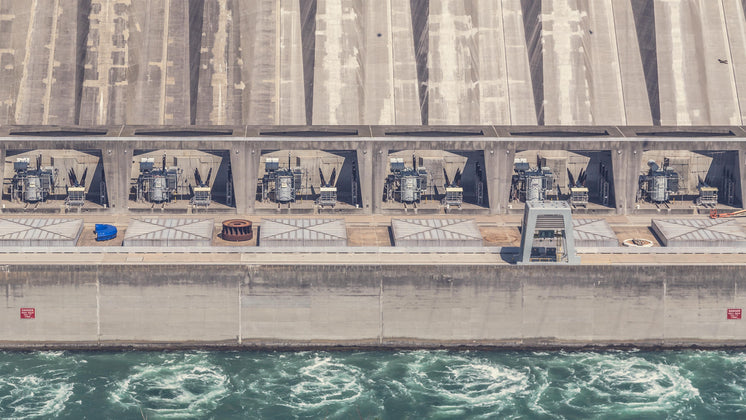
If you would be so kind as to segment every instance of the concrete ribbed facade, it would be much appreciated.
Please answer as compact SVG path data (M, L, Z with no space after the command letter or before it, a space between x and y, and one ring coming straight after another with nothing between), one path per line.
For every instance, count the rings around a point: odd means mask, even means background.
M481 124L510 125L742 125L746 119L746 17L743 0L387 0L383 1L329 0L0 0L0 124L114 125L119 124L176 125L382 125L458 125Z

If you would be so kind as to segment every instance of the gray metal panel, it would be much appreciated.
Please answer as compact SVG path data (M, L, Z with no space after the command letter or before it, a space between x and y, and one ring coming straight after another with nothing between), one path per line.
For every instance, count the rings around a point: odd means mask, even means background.
M617 247L619 243L615 233L605 219L573 219L573 229L575 244L576 247Z
M733 219L652 219L652 228L665 246L674 247L746 247L746 231Z
M83 219L42 219L18 218L16 219L0 219L0 246L6 247L15 246L75 246L83 230Z
M580 260L576 252L574 242L574 232L572 220L572 212L569 203L565 201L528 201L524 208L524 215L522 228L521 247L521 257L518 262L520 264L543 264L547 262L532 262L531 259L532 248L537 240L533 237L536 231L542 229L538 224L538 219L542 216L558 216L562 217L563 223L564 237L563 241L566 248L566 263L571 264L579 264Z
M211 246L213 237L214 223L213 219L168 219L146 218L144 219L133 219L128 226L123 243L124 246L159 246L164 247L193 246Z
M424 247L468 247L481 246L483 240L475 221L471 219L392 219L392 229L395 246Z
M315 248L335 246L347 246L346 222L342 219L287 219L263 219L259 231L259 245L265 247L310 247Z

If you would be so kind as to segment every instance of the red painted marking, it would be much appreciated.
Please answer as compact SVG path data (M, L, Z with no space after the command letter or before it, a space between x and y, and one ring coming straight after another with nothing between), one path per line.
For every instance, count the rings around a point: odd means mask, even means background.
M728 310L727 308L727 319L742 319L742 309L738 308L738 309L729 308Z
M20 308L20 318L23 319L35 319L35 308Z

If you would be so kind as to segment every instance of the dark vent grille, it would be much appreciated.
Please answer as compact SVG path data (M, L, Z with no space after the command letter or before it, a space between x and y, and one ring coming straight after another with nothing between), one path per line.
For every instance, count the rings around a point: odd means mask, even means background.
M153 136L184 137L207 136L228 136L233 135L233 129L136 129L134 134L138 136Z
M262 136L280 136L303 137L319 137L342 136L358 136L358 130L354 129L319 129L317 130L309 129L289 130L264 130L259 133Z
M56 128L47 130L41 129L14 129L9 132L10 135L15 136L46 136L50 137L65 136L102 136L107 134L107 130L103 129L88 129L84 128L66 129L62 128L60 129Z
M519 131L510 131L511 136L543 137L589 137L608 136L609 134L607 130L550 130L533 130Z

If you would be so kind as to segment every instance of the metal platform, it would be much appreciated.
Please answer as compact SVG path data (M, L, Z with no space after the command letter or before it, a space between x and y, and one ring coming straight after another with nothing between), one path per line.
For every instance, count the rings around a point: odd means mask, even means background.
M259 231L259 246L266 247L316 247L347 246L347 237L346 224L343 219L263 219Z
M746 247L746 231L733 219L652 219L652 227L665 247Z
M605 219L573 219L573 229L575 244L576 247L615 247L619 245L618 239L611 227Z
M18 218L16 219L0 219L0 246L8 247L11 246L61 246L72 247L76 245L83 229L83 219L74 219Z
M477 247L482 246L483 240L477 225L473 219L392 219L391 224L395 246L420 247Z
M146 218L144 219L133 219L128 226L123 243L124 246L150 246L163 247L186 246L194 247L201 246L211 246L213 237L214 223L213 219L172 219Z

